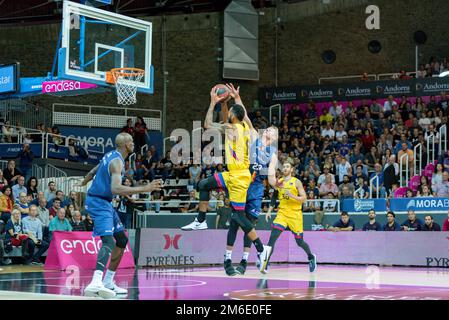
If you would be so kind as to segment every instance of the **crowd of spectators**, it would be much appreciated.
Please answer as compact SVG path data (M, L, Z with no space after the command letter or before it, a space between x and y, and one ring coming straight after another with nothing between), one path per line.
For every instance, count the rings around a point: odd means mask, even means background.
M327 225L326 229L333 232L362 230L363 231L449 231L449 211L447 218L444 219L443 228L435 222L433 216L429 214L425 215L424 221L416 217L416 213L412 210L408 210L407 215L407 219L401 224L397 223L395 213L391 211L387 212L386 217L387 222L383 226L376 220L376 212L372 208L368 213L368 221L363 225L361 229L356 229L356 225L353 219L351 219L348 213L344 211L341 212L340 217L332 226Z
M54 181L50 181L43 191L38 191L38 179L32 176L25 183L25 178L20 171L15 168L15 160L10 160L6 169L0 172L0 247L1 263L6 264L12 263L10 259L3 258L4 254L12 251L14 247L21 247L25 264L41 264L41 257L48 248L54 231L93 231L93 222L88 213L80 209L81 197L76 191L71 191L68 196L58 189Z

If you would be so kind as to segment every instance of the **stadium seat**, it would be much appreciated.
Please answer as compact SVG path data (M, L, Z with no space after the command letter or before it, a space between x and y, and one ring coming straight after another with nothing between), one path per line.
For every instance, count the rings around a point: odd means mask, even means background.
M406 187L401 187L397 189L394 193L394 197L397 198L402 198L406 197L406 195L408 188Z
M418 190L420 183L421 176L417 175L415 175L409 180L408 187L415 192Z

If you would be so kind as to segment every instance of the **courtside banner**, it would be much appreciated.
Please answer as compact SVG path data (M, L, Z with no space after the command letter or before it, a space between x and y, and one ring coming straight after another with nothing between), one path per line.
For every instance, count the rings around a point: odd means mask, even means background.
M442 211L447 212L449 209L449 198L419 197L413 198L398 198L390 199L390 210L395 211L402 211L413 210L417 212L423 212Z
M319 263L381 264L392 265L442 267L449 268L449 232L367 232L359 231L349 232L305 231L304 239L316 255ZM138 263L139 266L188 266L204 264L223 264L226 245L227 230L210 230L187 232L176 229L141 229L140 247ZM284 232L277 240L271 262L308 262L306 254L297 244L291 232ZM243 233L239 231L232 256L235 263L239 262L243 253L242 242ZM264 244L268 242L270 231L262 230L256 231ZM249 262L255 263L256 259L256 251L252 245Z
M386 199L344 199L342 205L342 210L348 212L367 212L372 209L383 212L387 210L387 204Z
M92 238L92 232L70 232L54 231L45 263L45 270L65 270L69 268L77 267L81 269L90 269L92 270L96 268L97 255L101 247L101 241L100 237ZM119 268L134 268L134 259L128 243L121 261Z
M141 229L139 259L138 266L188 266L202 264L222 264L224 260L224 256L227 237L227 230L209 230L188 232L177 229L164 229L149 228L145 229ZM285 232L281 237L276 244L276 249L272 257L272 261L287 261L288 251L288 243L287 238L293 238L290 232ZM243 233L239 231L234 248L233 255L234 260L239 262L242 256L243 250ZM263 243L267 243L269 239L270 231L257 231ZM256 254L253 248L248 262L256 262Z

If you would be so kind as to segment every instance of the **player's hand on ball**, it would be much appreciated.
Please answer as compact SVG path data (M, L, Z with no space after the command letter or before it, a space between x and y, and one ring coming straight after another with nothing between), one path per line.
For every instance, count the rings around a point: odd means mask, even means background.
M234 99L238 98L240 97L239 92L240 87L237 87L237 90L231 82L230 84L226 84L226 86L229 90L229 95Z
M149 192L161 190L161 189L163 185L163 181L160 179L156 180L153 180L150 184L146 185L148 186L148 190Z
M215 85L211 90L210 94L211 98L211 103L212 101L215 105L223 100L225 100L226 96L220 97L219 97L217 93L217 89Z

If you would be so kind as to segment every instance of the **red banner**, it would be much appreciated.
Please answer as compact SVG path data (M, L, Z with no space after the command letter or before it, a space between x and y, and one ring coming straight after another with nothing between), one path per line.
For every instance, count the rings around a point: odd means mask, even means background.
M97 256L102 244L100 237L92 238L92 232L69 232L55 231L53 234L49 249L47 255L45 265L45 270L52 270L56 269L61 270L65 270L69 268L77 267L81 269L93 270L96 266ZM134 259L128 243L118 269L129 268L134 268Z

